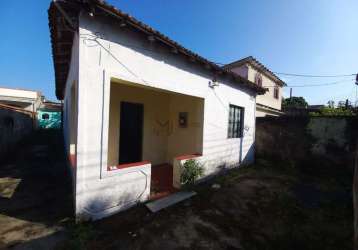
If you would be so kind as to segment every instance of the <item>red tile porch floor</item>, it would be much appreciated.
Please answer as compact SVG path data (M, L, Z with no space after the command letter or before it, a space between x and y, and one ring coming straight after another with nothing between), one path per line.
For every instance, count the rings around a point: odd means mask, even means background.
M159 199L177 191L179 191L177 189L173 187L172 182L173 184L173 169L172 165L168 164L160 164L162 165L158 165L152 166L151 173L151 187L150 200L154 200Z

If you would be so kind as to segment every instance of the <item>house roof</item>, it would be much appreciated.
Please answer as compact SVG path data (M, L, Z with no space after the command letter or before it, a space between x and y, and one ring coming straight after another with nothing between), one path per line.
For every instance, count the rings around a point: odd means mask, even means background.
M246 57L237 61L235 61L224 66L222 67L230 70L236 67L239 67L243 65L248 64L255 68L259 71L265 73L270 79L279 84L282 86L286 86L286 83L283 81L276 75L264 65L252 56L247 56L249 57Z
M78 30L77 26L79 13L82 9L94 15L94 16L102 14L110 15L120 19L122 24L128 25L136 31L144 34L158 42L163 44L174 53L181 54L194 63L202 64L206 69L211 71L215 76L222 75L230 76L234 81L244 87L252 90L259 94L264 94L266 90L260 87L248 80L234 73L227 69L223 68L199 55L187 49L173 40L145 24L139 21L127 14L101 0L53 0L50 5L48 12L52 46L52 53L55 71L56 89L56 95L58 99L63 99L65 86L69 70L73 37L74 33ZM71 22L77 27L69 27Z

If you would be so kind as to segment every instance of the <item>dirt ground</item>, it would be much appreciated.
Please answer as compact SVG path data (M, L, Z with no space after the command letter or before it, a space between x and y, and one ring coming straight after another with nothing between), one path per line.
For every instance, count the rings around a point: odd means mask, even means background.
M61 222L68 220L71 215L72 208L71 193L71 184L66 171L64 155L61 143L62 141L60 131L41 131L33 134L26 138L17 146L15 151L9 153L5 159L1 159L0 168L0 248L23 249L49 249L65 239L65 231Z
M81 249L221 249L240 249L255 250L270 249L274 250L317 249L352 249L353 221L352 213L351 172L346 169L346 174L342 174L342 170L333 168L308 174L292 169L287 169L284 164L280 165L274 165L269 162L259 161L255 165L229 171L226 175L215 178L209 182L195 187L198 195L187 201L154 214L148 212L146 208L141 206L94 223L84 224L72 228L72 238L64 244L62 249L76 248ZM213 183L220 184L221 188L216 190L211 187Z
M348 166L329 166L322 164L299 169L289 167L285 164L272 161L258 160L255 165L229 170L226 174L214 178L193 188L198 194L193 198L153 214L141 205L100 221L77 224L73 223L72 213L71 186L67 173L59 134L36 134L36 140L26 140L15 154L10 155L7 162L0 165L0 248L23 249L149 249L230 249L261 250L330 249L339 250L352 249L353 226L352 195L351 189L352 171ZM212 188L213 183L221 185L219 189Z

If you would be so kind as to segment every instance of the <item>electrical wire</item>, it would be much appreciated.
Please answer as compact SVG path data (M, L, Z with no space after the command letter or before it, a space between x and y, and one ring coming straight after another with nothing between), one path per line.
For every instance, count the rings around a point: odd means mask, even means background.
M272 72L279 75L291 76L300 77L318 78L330 78L345 77L354 76L358 73L347 74L337 75L314 75L298 74L290 73L276 72Z
M131 74L135 77L139 79L146 84L148 84L149 83L145 80L141 78L135 73L131 70L114 55L113 55L111 51L110 51L97 39L101 39L100 35L98 34L82 34L81 37L85 40L94 42L101 47L108 53L118 62ZM354 79L349 80L345 79L346 80L342 80L333 82L314 84L296 84L284 86L282 87L289 88L299 88L328 86L333 85L350 82L354 80ZM157 51L139 46L133 46L133 44L129 44L123 43L119 43L124 46L137 49L141 49L146 51L157 52L157 53L160 51ZM277 87L277 85L273 86L263 86L264 88L268 88ZM352 75L348 75L350 76L354 75L353 73Z
M282 86L286 88L291 88L296 87L294 88L306 87L310 87L327 86L334 85L342 83L346 83L354 81L354 79L349 80L345 79L346 80L342 80L333 82L324 83L312 84L299 84L295 83L292 85ZM264 88L277 87L277 85L272 85L274 86L263 86Z
M289 73L277 72L273 72L273 73L281 75L291 76L302 77L321 78L330 78L345 77L354 76L358 74L356 73L340 75L311 75L297 74ZM132 44L121 42L120 43L121 45L134 49L139 49L145 51L153 52L157 53L160 52L160 51L149 48L146 48L141 46L137 46ZM224 66L225 64L217 62L211 61L211 62L215 64ZM97 38L99 38L95 35L91 34L87 34L85 35L93 36Z

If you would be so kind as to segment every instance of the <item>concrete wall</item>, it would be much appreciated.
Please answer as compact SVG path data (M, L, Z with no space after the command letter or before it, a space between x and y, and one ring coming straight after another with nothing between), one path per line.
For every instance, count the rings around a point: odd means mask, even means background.
M355 164L353 182L353 196L354 214L354 249L357 249L358 247L358 146L356 150L355 160ZM357 146L358 144L358 137L357 139Z
M353 182L353 196L354 214L354 249L357 249L358 247L358 146L356 149L355 160L355 164ZM358 136L357 139L356 145L358 145Z
M203 115L203 129L202 138L194 138L195 143L202 144L202 156L200 160L204 162L206 176L215 173L222 168L236 166L242 161L249 162L253 160L253 144L255 132L255 94L247 89L241 89L237 84L225 79L219 79L220 86L213 89L208 86L213 75L201 65L190 62L179 55L170 52L168 48L155 44L150 44L147 38L128 29L121 29L113 24L114 20L95 18L82 15L80 19L78 101L78 117L76 185L76 215L81 216L86 216L97 219L132 206L136 203L147 199L150 191L150 164L126 169L120 169L113 171L108 171L108 157L109 147L110 111L111 83L114 79L179 94L202 98L204 111L194 123L198 122ZM245 108L244 138L227 139L229 104L234 104ZM173 104L173 111L178 112Z
M257 118L256 143L256 153L262 157L278 158L294 164L315 165L318 160L320 165L344 166L348 170L353 168L355 145L355 139L357 135L355 129L358 125L357 119L353 117L305 117L303 118L292 117Z
M279 86L279 97L278 99L274 98L274 86L278 85L263 73L261 73L262 79L262 86L269 89L268 90L264 95L261 95L257 96L256 102L263 105L279 110L281 110L282 97L283 92L283 88ZM243 65L239 67L233 68L232 71L253 82L255 82L255 77L257 72L258 72L255 68L248 64L247 65ZM259 117L265 116L266 113L261 111L261 112L256 115Z
M16 144L33 130L33 115L29 112L18 111L15 109L7 108L0 106L0 132L1 130L0 137L0 159L6 158L6 153L13 149Z

